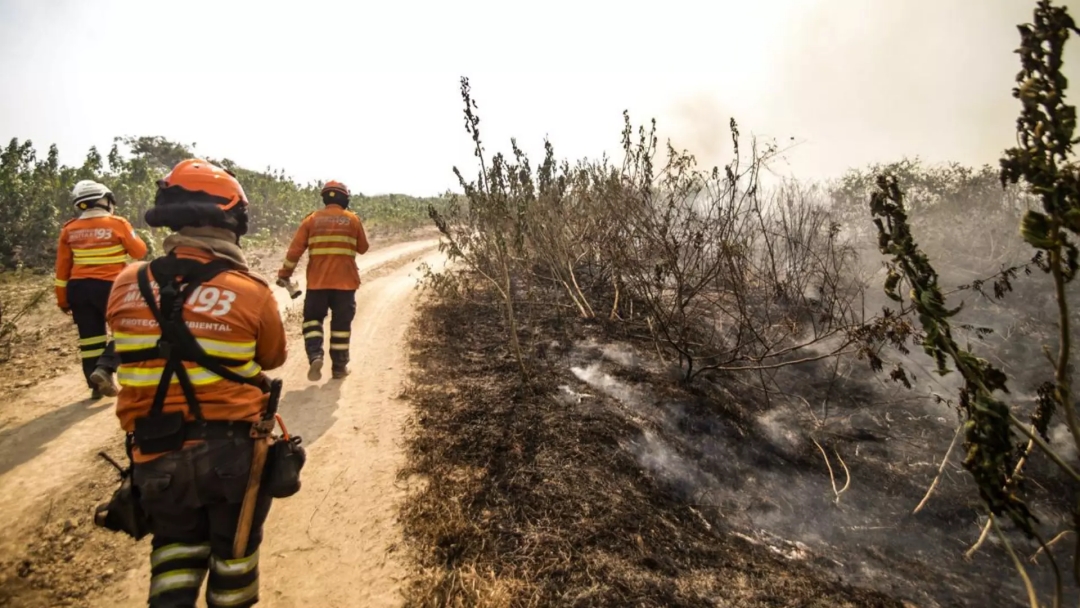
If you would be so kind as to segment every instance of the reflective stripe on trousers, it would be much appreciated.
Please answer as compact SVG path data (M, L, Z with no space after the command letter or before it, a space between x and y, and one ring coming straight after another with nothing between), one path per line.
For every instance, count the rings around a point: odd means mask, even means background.
M302 329L308 361L324 356L324 335L323 327L326 316L330 313L329 352L332 363L337 368L342 368L349 362L351 329L356 309L354 290L308 290L304 304L304 318Z
M258 601L259 549L263 536L263 527L272 503L270 496L259 494L252 519L246 558L232 559L232 547L251 464L253 441L247 436L226 440L209 440L133 466L133 482L140 492L142 505L149 518L152 537L150 608L191 608L195 606L204 580L206 605L210 607L248 608Z
M105 352L105 348L108 341L108 335L100 335L84 338L80 338L79 342L80 350L80 354L82 359L98 358Z
M194 606L198 598L200 589L208 570L211 547L209 543L180 543L158 544L156 537L151 556L151 578L149 592L149 605L154 608L179 608L185 606Z
M209 572L206 593L207 605L211 608L231 608L252 606L257 602L259 592L258 549L247 557L238 559L224 559L211 554L210 543L190 544L172 543L155 548L151 555L152 574L149 592L149 603L152 608L181 608L195 605L204 579Z
M67 285L67 294L73 320L77 326L79 335L79 348L83 372L87 382L87 386L93 388L88 379L98 366L111 373L116 370L119 363L113 343L107 336L106 311L112 282L99 279L71 279Z
M248 557L236 559L223 559L213 555L210 560L210 574L207 592L207 603L211 608L224 607L249 606L258 600L259 584L259 574L258 570L259 552L257 550Z

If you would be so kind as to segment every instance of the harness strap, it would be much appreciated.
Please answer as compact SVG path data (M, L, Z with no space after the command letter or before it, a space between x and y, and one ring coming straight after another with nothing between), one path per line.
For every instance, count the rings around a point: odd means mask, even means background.
M218 359L207 354L183 320L183 306L197 287L231 268L225 261L217 260L208 263L178 258L171 254L143 266L137 273L138 286L142 297L158 324L161 332L156 348L137 351L126 358L131 362L144 361L154 358L165 359L165 366L157 388L149 415L153 417L160 416L173 376L177 378L192 416L202 424L206 424L192 383L183 362L190 361L228 381L255 386L261 386L255 380L241 376L225 367ZM160 305L154 295L150 279L151 269L159 284Z

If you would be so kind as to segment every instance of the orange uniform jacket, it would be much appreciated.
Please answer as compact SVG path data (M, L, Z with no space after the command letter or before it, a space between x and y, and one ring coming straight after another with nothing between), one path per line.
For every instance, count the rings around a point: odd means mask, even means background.
M185 304L183 317L189 329L208 354L236 362L228 368L244 377L253 378L265 370L279 368L286 360L286 337L276 302L268 285L258 278L240 271L226 271L201 285ZM137 274L140 264L128 267L118 276L111 293L107 314L118 354L154 347L160 335L160 330L138 289ZM205 420L258 421L267 404L267 396L257 387L228 381L192 363L184 363L195 390ZM122 388L117 399L116 413L124 430L133 431L135 418L148 415L165 365L164 358L142 362L120 365L116 376ZM183 411L188 421L193 419L178 381L174 376L165 401L164 412ZM213 259L208 252L192 248L180 247L175 250L176 256L209 262ZM140 455L136 449L134 456L136 463L154 459Z
M355 214L337 205L331 204L311 214L303 220L287 252L285 261L278 277L289 278L306 249L310 253L307 269L307 290L329 289L340 290L357 290L360 285L359 273L355 261L355 256L367 252L369 245L361 221Z
M63 227L59 238L55 270L55 286L58 305L65 310L69 307L66 288L69 279L98 279L113 282L125 267L129 258L140 259L147 254L147 246L135 233L129 222L121 217L97 210L84 213L81 217L68 221Z

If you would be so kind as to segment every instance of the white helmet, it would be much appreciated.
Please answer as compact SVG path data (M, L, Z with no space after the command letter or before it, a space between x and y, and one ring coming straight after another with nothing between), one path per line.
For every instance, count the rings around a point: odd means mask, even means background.
M81 180L75 186L72 192L72 203L80 210L84 211L92 207L97 206L107 208L116 203L113 194L109 188L102 184L91 180ZM108 199L106 205L97 204L103 199Z

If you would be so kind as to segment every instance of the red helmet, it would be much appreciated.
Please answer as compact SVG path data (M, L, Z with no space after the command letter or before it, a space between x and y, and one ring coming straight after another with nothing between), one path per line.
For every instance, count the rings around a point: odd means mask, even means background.
M326 182L321 191L322 198L325 204L339 204L346 207L352 194L345 184L334 180Z

